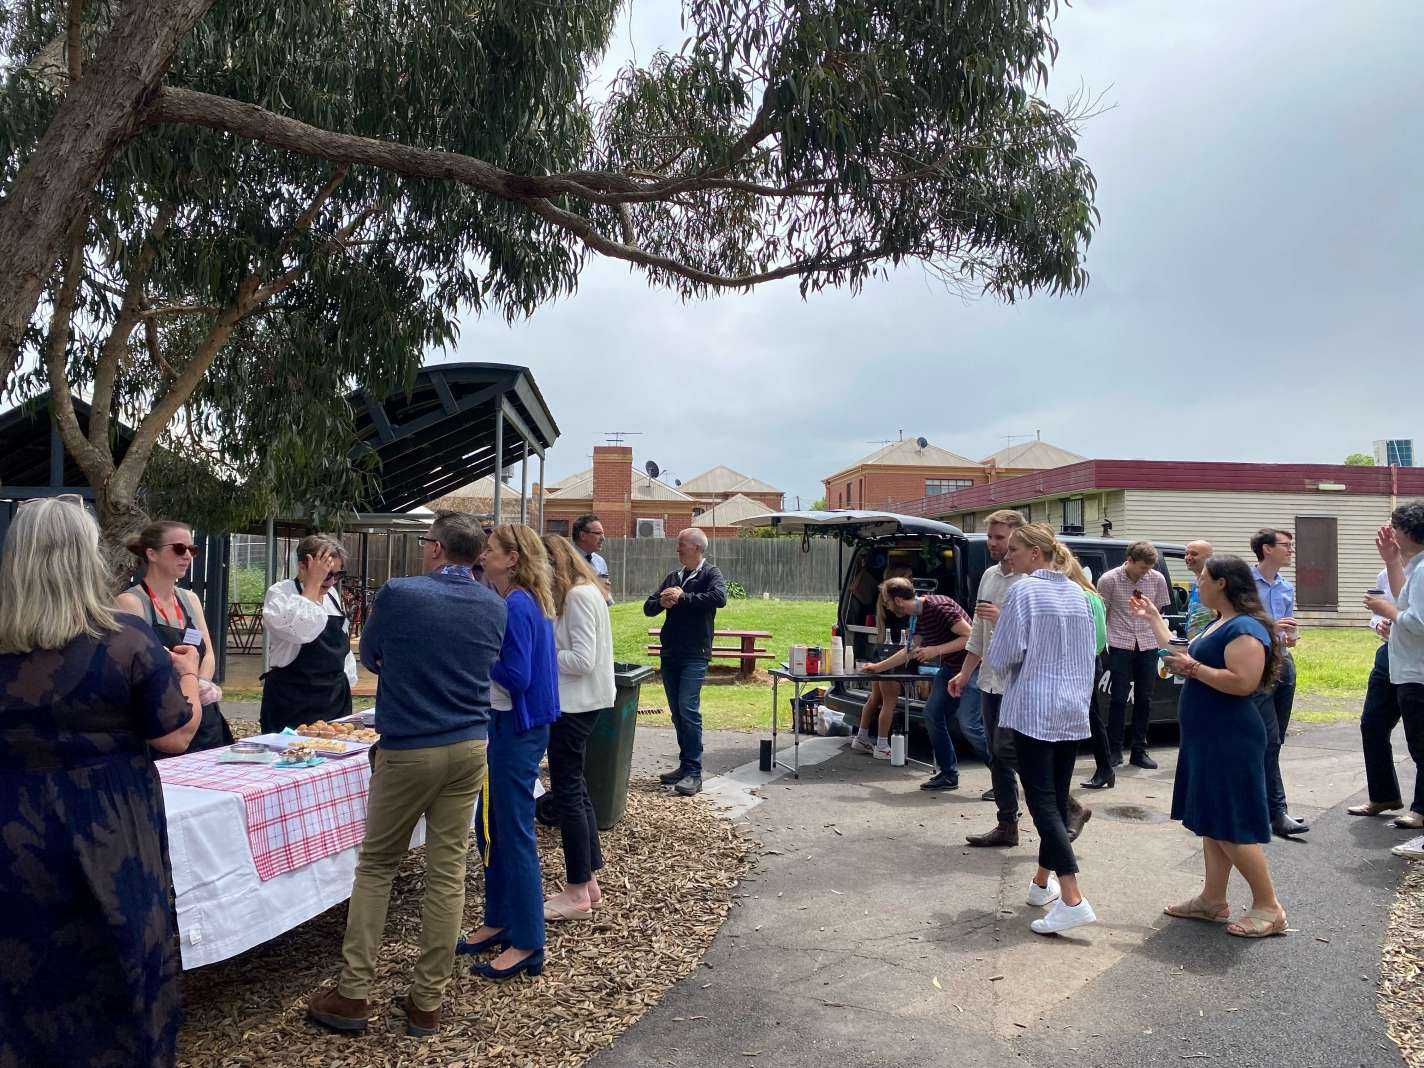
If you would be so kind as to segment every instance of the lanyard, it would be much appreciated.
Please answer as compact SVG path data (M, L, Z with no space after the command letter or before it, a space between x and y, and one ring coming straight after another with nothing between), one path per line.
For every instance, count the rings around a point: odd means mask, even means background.
M175 621L170 622L165 610L157 601L152 592L145 581L142 585L151 602L156 613L162 620L165 625L172 626L177 626L182 623L184 617L181 604L175 590L174 595Z

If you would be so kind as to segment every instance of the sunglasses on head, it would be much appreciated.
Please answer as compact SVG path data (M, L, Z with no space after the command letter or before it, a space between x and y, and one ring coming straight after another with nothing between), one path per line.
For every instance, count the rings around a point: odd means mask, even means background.
M169 543L162 547L171 549L175 555L181 557L190 556L195 558L201 553L201 549L196 545L180 543Z

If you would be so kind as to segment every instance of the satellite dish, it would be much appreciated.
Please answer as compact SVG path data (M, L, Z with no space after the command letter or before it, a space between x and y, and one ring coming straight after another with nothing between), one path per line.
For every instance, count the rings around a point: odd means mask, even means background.
M658 478L660 471L659 465L654 461L650 460L645 463L645 470L649 476L654 479Z
M682 481L679 479L674 479L675 486L679 487L682 485Z
M916 439L917 446L922 450L928 446L929 442L924 436L921 436Z

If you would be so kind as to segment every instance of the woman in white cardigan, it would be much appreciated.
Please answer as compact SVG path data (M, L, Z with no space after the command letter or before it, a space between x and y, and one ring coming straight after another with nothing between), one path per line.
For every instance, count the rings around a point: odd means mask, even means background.
M551 791L561 832L566 868L566 889L545 901L545 921L588 920L603 897L595 874L603 865L596 817L585 779L586 744L600 714L614 705L615 691L611 619L596 573L569 541L553 534L544 537L551 565L557 621L555 626L561 716L551 725L548 752Z

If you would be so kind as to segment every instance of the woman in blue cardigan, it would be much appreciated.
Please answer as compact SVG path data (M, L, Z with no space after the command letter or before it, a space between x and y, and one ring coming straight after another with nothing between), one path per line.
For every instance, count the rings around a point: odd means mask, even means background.
M547 554L538 535L528 525L501 525L491 533L480 561L487 581L506 599L508 619L499 657L491 669L492 714L488 748L489 773L476 824L485 867L485 924L456 948L463 953L499 951L494 960L474 964L471 972L495 980L506 980L525 972L535 977L543 971L545 942L544 905L535 832L534 784L549 738L549 726L559 715L557 657L553 620L555 615Z

